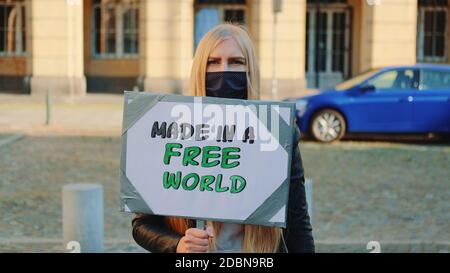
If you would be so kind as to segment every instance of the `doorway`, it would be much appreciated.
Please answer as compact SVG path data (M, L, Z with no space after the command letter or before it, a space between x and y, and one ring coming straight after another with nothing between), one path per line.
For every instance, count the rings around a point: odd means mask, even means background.
M351 8L346 4L334 4L325 5L308 3L306 19L306 60L305 67L307 83L308 88L326 88L331 87L342 81L350 76L350 56L351 46L350 42L351 16Z

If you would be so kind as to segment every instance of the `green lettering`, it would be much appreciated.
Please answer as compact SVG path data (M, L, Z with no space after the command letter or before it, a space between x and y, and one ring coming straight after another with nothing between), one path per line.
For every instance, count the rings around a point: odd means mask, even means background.
M212 167L216 166L220 164L220 161L218 160L214 160L210 162L208 162L209 159L214 158L219 158L221 154L217 153L212 153L212 154L209 152L216 151L220 151L220 147L216 146L206 146L204 147L203 148L202 161L201 166L204 167Z
M170 163L170 158L173 156L180 156L181 154L181 153L177 151L173 151L173 148L177 148L180 149L182 148L182 144L176 143L167 143L165 146L165 152L163 161L165 165L171 164Z
M232 159L236 159L236 160L240 158L240 155L238 154L229 154L232 153L236 153L240 152L240 148L236 147L227 147L222 149L222 156L221 167L225 169L232 168L236 167L237 166L240 164L239 161L235 161L230 163L228 161Z
M242 177L238 175L233 175L230 177L231 181L231 188L230 193L238 193L242 191L246 186L246 180ZM237 185L238 180L240 183L239 188Z
M200 180L200 185L199 190L202 191L213 191L213 189L209 186L214 182L215 178L213 175L204 175L206 176L202 176Z
M199 182L199 175L195 173L190 173L184 177L182 181L182 185L183 189L187 191L190 191L194 190L197 186ZM195 179L194 180L194 181L189 187L188 184L188 180L191 178Z
M216 182L215 187L215 191L221 193L219 192L224 192L228 191L229 187L221 187L222 179L222 174L219 174L218 173Z
M163 185L165 189L172 187L175 189L178 189L180 185L181 177L182 174L181 171L178 171L175 175L174 173L170 173L166 171L163 175Z
M201 152L201 148L196 146L191 146L193 147L187 147L185 148L183 157L182 164L184 166L188 166L189 164L195 166L199 165L199 163L193 159L196 158Z

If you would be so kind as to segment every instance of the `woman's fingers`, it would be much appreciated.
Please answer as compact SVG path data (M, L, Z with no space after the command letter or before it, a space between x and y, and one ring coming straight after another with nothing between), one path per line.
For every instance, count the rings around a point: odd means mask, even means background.
M209 235L207 231L201 229L193 228L189 228L185 233L185 235L183 239L184 248L186 252L208 252L209 248Z
M188 236L188 235L194 237L202 239L208 239L209 235L208 234L205 230L195 228L191 228L187 230L186 231L185 235Z
M189 252L208 252L209 248L208 246L202 246L193 244L189 244L189 242L186 246L186 251Z
M189 245L190 244L201 246L208 246L209 244L209 240L207 239L203 239L195 237L191 235L186 235L186 241Z

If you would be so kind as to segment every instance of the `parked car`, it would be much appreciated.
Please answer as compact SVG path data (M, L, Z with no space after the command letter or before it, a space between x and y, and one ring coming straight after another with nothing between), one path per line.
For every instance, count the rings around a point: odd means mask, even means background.
M329 90L322 90L316 95L287 99L289 101L296 101L296 112L298 125L303 133L310 134L320 142L332 142L340 139L347 133L450 133L450 65L417 64L409 66L394 66L371 70L341 83Z

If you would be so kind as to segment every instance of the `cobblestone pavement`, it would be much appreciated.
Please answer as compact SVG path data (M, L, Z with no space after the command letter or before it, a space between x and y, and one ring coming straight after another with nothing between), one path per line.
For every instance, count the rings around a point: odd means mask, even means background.
M305 141L301 146L306 176L313 180L313 226L318 252L368 252L365 244L370 241L379 241L386 252L448 252L450 237L450 179L450 146L446 144L407 144L383 142L346 141L337 144L325 145ZM62 239L61 194L62 186L69 183L88 182L101 183L104 187L106 252L143 252L134 244L131 236L130 215L119 212L119 169L120 137L25 136L0 147L0 210L2 214L0 221L0 252L38 252L65 251L58 240ZM9 135L1 135L0 140L5 139Z

